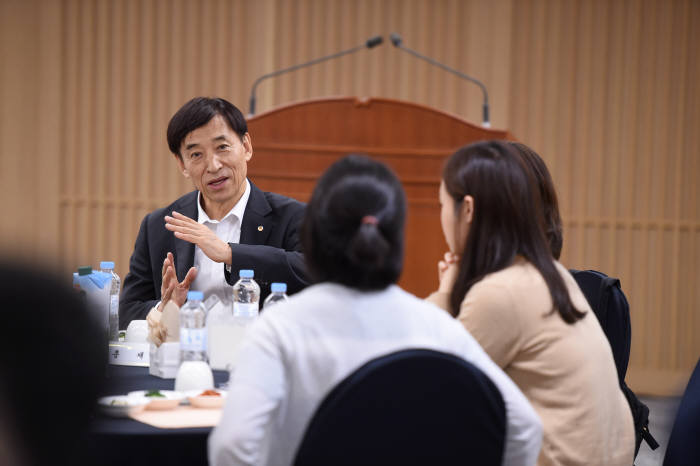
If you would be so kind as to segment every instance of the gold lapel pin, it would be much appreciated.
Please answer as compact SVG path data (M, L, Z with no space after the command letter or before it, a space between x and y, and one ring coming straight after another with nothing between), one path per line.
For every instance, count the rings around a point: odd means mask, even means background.
M257 228L259 232L263 231L263 226L261 225L260 224Z

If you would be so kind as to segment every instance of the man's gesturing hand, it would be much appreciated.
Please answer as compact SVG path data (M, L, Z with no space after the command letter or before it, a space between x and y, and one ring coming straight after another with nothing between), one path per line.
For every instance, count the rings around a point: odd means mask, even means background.
M165 228L174 232L175 237L197 245L203 253L215 262L231 265L231 249L228 244L217 237L215 233L205 226L192 219L177 212L173 211L173 216L165 216Z
M169 300L171 300L180 307L184 304L187 298L187 293L191 284L195 279L197 272L197 268L191 267L182 282L178 282L175 272L175 268L174 257L172 253L168 252L163 264L162 273L161 302L158 310L162 310Z

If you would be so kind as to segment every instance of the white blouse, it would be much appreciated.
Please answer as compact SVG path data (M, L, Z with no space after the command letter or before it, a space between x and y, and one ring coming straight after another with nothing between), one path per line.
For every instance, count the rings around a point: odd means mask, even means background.
M505 402L507 421L504 465L535 465L541 445L542 431L540 419L519 389L489 357L461 324L439 308L412 295L395 286L376 292L363 292L336 284L324 283L310 287L291 297L288 303L279 304L263 314L250 329L241 347L220 424L212 432L208 440L209 462L213 465L283 465L292 463L307 426L321 401L344 378L370 360L403 349L420 348L436 350L460 356L482 370L499 389Z

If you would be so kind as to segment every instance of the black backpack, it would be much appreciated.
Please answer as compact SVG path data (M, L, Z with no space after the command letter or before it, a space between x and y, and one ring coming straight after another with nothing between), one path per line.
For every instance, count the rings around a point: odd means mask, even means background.
M618 373L619 384L630 406L634 420L636 444L635 449L636 457L642 440L645 440L651 449L655 450L659 445L648 430L649 410L647 406L639 400L632 390L625 383L625 377L629 360L631 341L631 329L629 305L625 296L621 289L619 279L609 277L601 272L590 270L580 271L571 269L570 271L586 298L597 318L610 344Z

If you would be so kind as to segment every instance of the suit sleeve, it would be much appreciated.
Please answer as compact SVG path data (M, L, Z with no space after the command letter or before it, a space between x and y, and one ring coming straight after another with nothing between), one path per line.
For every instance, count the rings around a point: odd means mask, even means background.
M284 234L282 247L266 245L254 245L229 243L232 251L232 257L231 274L224 268L227 282L232 285L238 280L238 270L243 269L255 269L255 279L261 287L263 296L261 300L269 293L269 287L272 282L283 282L287 284L288 293L292 294L308 286L308 281L304 257L301 251L301 244L299 236L299 231L304 212L303 208L299 209L288 223Z
M120 299L119 312L119 329L125 329L132 320L145 319L150 309L157 303L160 296L160 283L154 283L148 238L148 223L149 215L147 215L141 224L132 255L130 259L129 271L123 282L123 287Z

